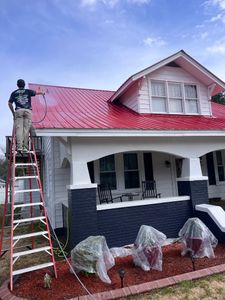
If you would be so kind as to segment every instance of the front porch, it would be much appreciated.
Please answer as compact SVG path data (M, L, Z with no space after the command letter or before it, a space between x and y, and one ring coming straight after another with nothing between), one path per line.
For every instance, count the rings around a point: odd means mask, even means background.
M204 151L211 150L211 144L208 139L180 138L174 139L160 138L148 139L142 138L136 139L127 137L122 139L96 138L85 139L87 138L66 139L58 138L54 140L55 153L57 153L56 168L54 180L58 183L55 189L60 189L60 198L57 202L57 214L55 218L60 216L60 204L63 203L65 210L68 210L71 248L80 241L90 235L105 235L110 246L117 246L132 243L139 227L144 224L152 226L163 232L169 237L176 237L184 222L195 214L195 204L208 203L208 190L209 184L207 174L207 163ZM127 195L121 203L119 198L111 203L99 204L97 185L103 183L110 184L113 196L128 194L134 195L131 200ZM142 181L154 179L156 183L157 192L161 194L161 198L142 199ZM65 182L67 187L67 193L62 193L62 186ZM66 225L66 217L63 224ZM158 150L163 148L164 152Z

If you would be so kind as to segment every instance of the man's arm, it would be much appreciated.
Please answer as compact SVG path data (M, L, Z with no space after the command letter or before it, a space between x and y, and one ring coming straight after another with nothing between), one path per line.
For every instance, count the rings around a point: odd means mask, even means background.
M35 95L43 95L44 97L45 93L39 90L34 92L37 94Z
M13 105L10 101L8 101L8 105L12 113L14 120L15 118L15 113Z

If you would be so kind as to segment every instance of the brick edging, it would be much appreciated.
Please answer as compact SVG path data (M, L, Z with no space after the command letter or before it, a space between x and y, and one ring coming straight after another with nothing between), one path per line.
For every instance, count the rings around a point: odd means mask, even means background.
M220 273L225 272L225 264L214 266L208 268L181 274L153 281L136 285L131 286L104 292L93 294L91 295L97 300L108 300L117 299L128 296L135 295L148 292L154 289L157 289L177 284L177 283L188 280L199 279L211 275ZM25 298L21 298L17 297L11 293L8 287L9 286L9 282L7 279L0 288L0 300L26 300ZM89 295L79 296L79 297L72 298L69 300L90 300Z

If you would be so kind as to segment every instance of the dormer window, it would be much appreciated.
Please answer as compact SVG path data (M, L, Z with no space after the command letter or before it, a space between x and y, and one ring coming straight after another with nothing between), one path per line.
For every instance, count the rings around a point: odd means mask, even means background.
M193 84L179 83L175 82L157 81L151 80L151 100L152 113L156 113L189 114L195 114L199 113L198 107L198 103L197 86Z
M187 113L198 113L198 106L197 99L198 101L197 93L197 89L196 85L189 85L185 84L184 86L185 92L185 96L187 111Z
M152 84L151 89L152 87L152 110L155 112L165 112L167 111L166 104L166 98L167 100L166 91L166 87L165 82L158 82L153 81Z

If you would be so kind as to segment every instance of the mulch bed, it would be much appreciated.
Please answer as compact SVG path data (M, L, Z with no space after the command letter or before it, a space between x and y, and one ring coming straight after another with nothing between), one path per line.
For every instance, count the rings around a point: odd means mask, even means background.
M146 272L134 265L133 260L131 256L116 259L116 265L107 272L112 282L111 284L104 283L95 275L78 274L80 279L91 293L96 293L121 288L121 281L117 271L122 268L125 269L124 286L129 286L164 278L184 273L193 271L192 263L190 257L181 257L181 243L175 243L175 244L169 245L163 247L163 270L162 271L151 270ZM36 300L41 299L45 300L52 299L56 300L69 299L78 296L87 294L78 282L74 275L70 272L69 267L65 261L57 262L58 279L52 278L52 284L50 289L45 289L43 286L43 278L47 271L45 270L40 270L22 275L15 284L13 292L16 296ZM195 264L196 270L202 269L213 266L225 263L225 245L218 245L215 250L215 258L213 259L206 258L196 259Z

